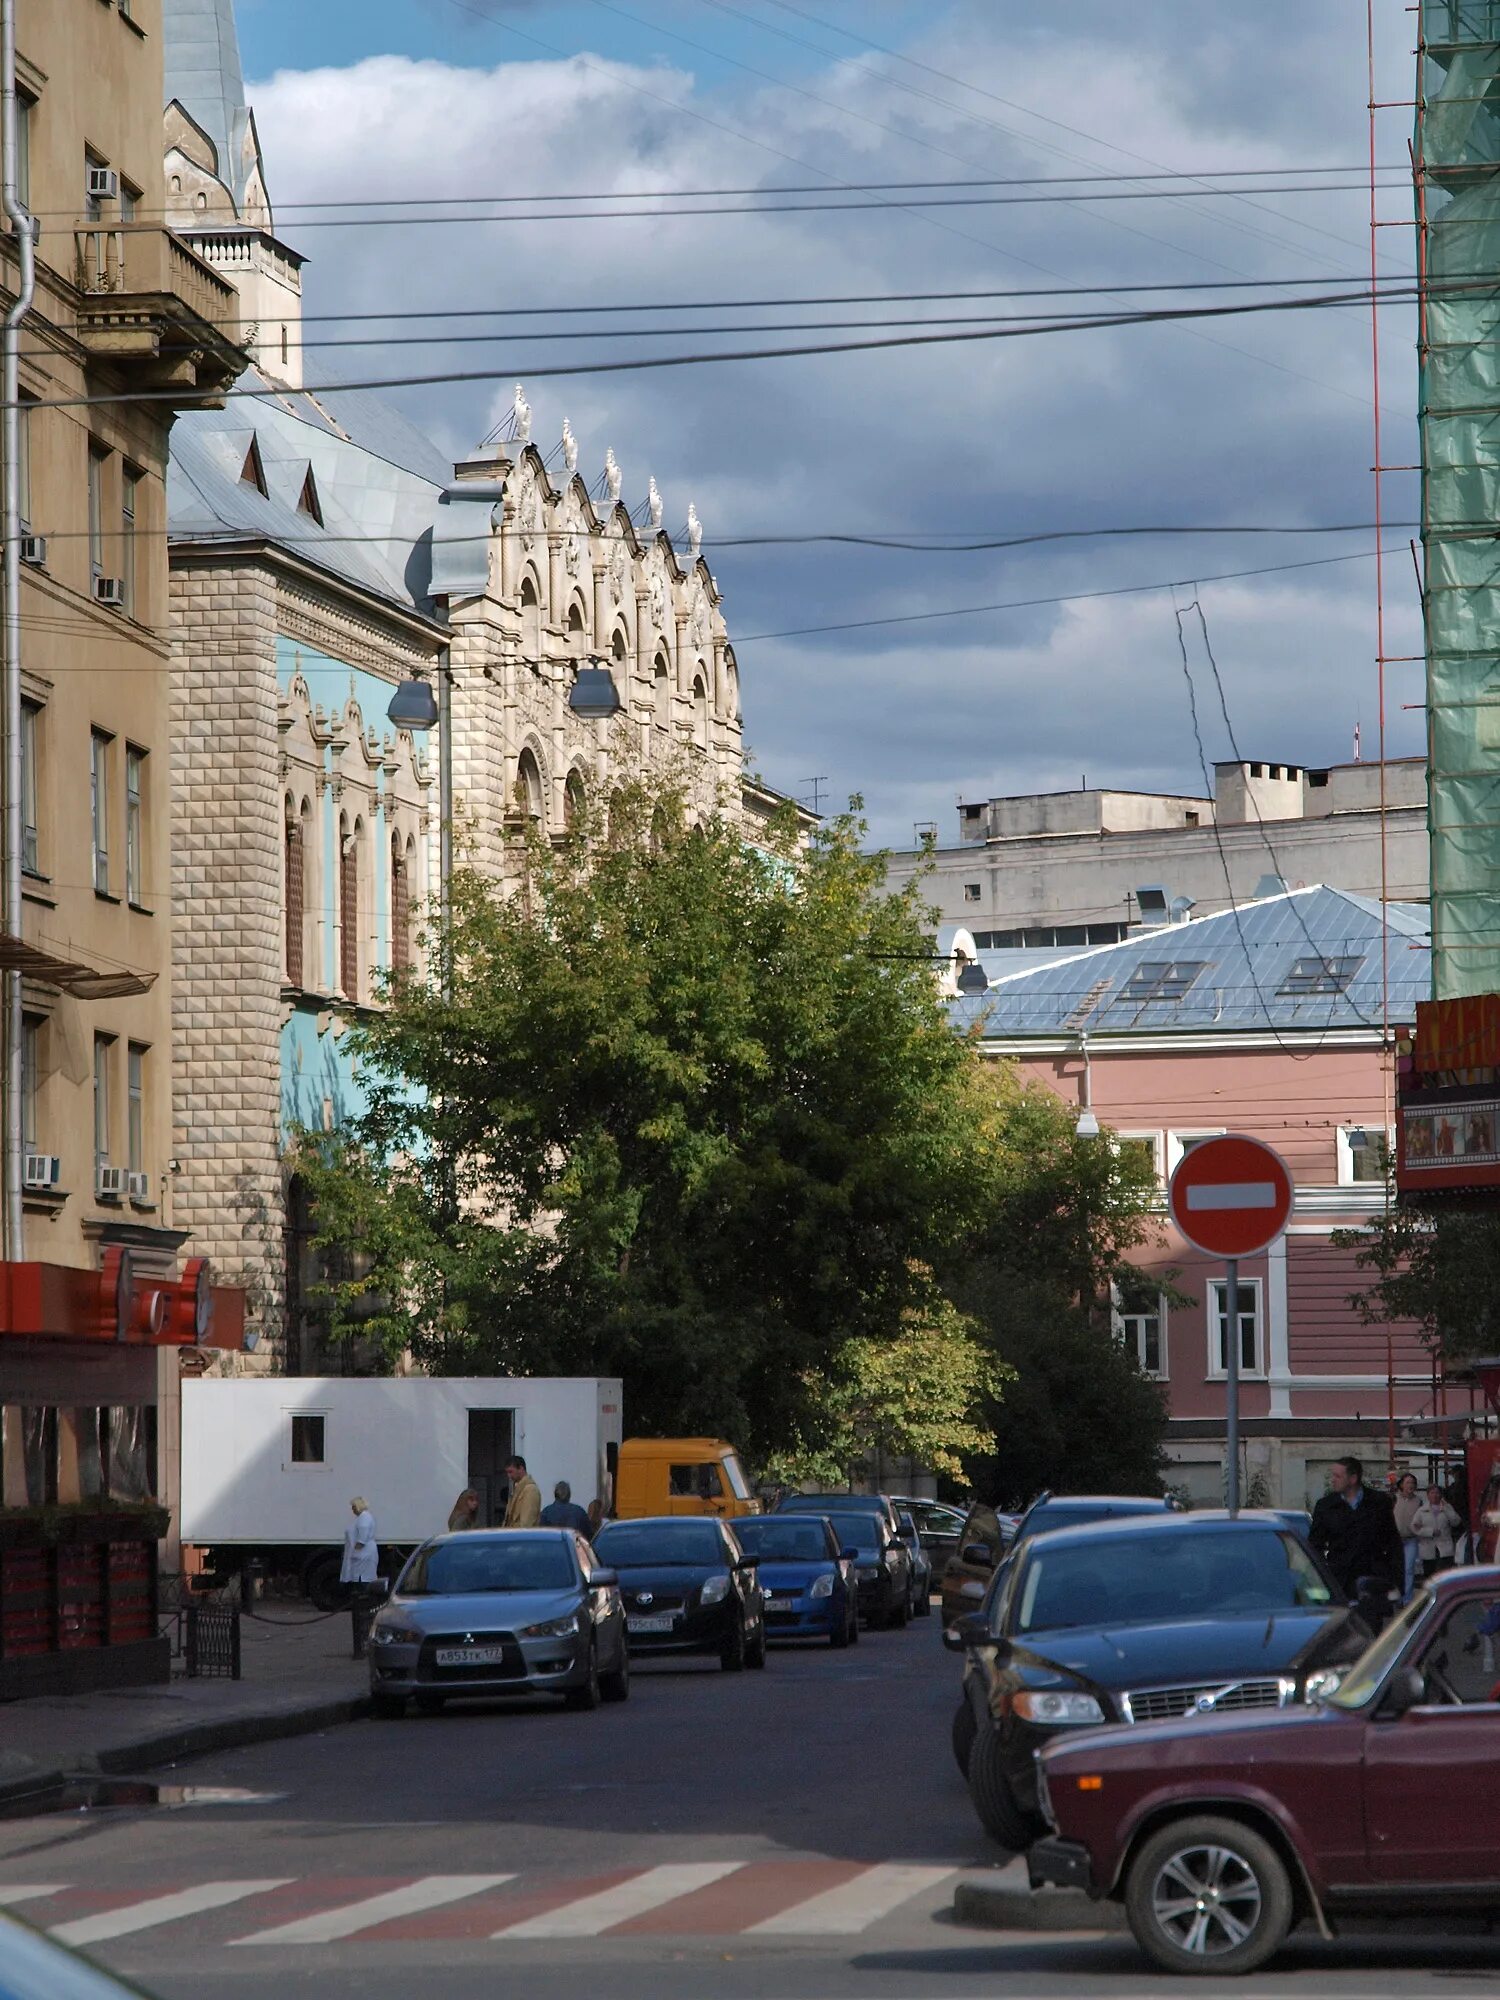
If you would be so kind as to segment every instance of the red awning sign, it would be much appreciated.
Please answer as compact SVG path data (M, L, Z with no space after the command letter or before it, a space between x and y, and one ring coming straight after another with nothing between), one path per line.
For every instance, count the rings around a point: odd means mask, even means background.
M1224 1258L1250 1257L1264 1250L1283 1233L1292 1212L1294 1190L1290 1171L1278 1153L1257 1139L1231 1134L1202 1141L1184 1156L1171 1177L1168 1203L1174 1224L1187 1241L1202 1252Z

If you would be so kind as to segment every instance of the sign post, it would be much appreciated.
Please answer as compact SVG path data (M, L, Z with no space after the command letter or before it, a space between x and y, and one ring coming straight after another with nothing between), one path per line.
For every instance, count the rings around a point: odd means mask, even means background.
M1241 1360L1239 1264L1242 1259L1266 1251L1283 1233L1292 1212L1294 1189L1290 1171L1281 1156L1263 1142L1243 1135L1227 1134L1202 1141L1185 1154L1169 1180L1168 1203L1173 1222L1189 1244L1207 1255L1224 1257L1226 1269L1223 1329L1226 1396L1227 1505L1232 1518L1240 1507L1239 1444L1239 1399Z

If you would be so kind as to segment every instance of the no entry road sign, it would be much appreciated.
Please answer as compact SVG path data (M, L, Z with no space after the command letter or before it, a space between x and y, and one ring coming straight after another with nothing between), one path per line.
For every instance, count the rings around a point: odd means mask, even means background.
M1253 1256L1267 1248L1285 1230L1293 1207L1293 1187L1290 1171L1278 1153L1256 1139L1231 1133L1201 1142L1183 1157L1171 1177L1168 1206L1176 1226L1191 1245L1206 1253L1230 1259Z

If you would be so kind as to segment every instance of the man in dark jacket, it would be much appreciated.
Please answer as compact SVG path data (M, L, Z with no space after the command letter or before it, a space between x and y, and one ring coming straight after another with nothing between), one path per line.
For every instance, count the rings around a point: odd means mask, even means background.
M1370 1576L1399 1591L1403 1583L1403 1552L1389 1496L1364 1487L1362 1462L1353 1456L1337 1461L1330 1472L1330 1491L1318 1501L1312 1516L1310 1539L1348 1595L1354 1597L1360 1578Z

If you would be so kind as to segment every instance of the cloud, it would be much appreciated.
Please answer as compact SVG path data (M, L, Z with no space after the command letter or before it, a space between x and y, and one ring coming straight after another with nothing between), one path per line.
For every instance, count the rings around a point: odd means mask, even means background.
M811 214L299 230L299 202L1050 175L1243 168L1358 162L1364 146L1363 5L1279 0L1193 28L1179 0L1083 1L1030 23L976 0L928 20L911 69L786 13L786 28L850 59L829 62L768 35L755 42L755 67L793 78L802 96L675 48L671 63L633 64L597 54L484 68L375 55L341 68L281 72L251 87L283 235L307 251L310 312L646 306L606 316L610 338L559 340L579 319L506 320L504 343L324 348L317 364L345 376L494 367L494 383L402 392L399 398L457 456L494 424L526 365L759 343L752 332L710 337L704 327L1114 306L1113 298L757 310L740 302L853 294L1357 276L1369 255L1360 194L938 208ZM676 524L695 500L734 634L879 618L1308 560L1369 543L1303 536L1099 541L968 556L809 548L716 550L715 533L1020 533L1075 525L1358 522L1371 518L1368 324L1350 310L529 383L540 439L571 418L589 472L612 444L636 500L654 473ZM909 841L912 820L933 820L951 837L953 797L1075 781L1196 789L1198 773L1168 597L1117 598L742 646L748 731L767 778L788 788L826 773L833 796L863 792L879 838ZM1347 753L1356 714L1374 735L1372 564L1366 561L1204 588L1238 735L1267 755L1308 764ZM1394 366L1387 456L1409 463L1410 370ZM1420 747L1398 702L1420 696L1395 676L1392 741ZM1394 564L1394 630L1411 623L1409 565ZM1414 495L1393 480L1386 501L1396 519L1413 519ZM1399 22L1381 60L1402 95ZM1398 361L1410 327L1392 312L1385 332ZM494 331L479 319L399 331ZM369 333L319 320L312 335Z

